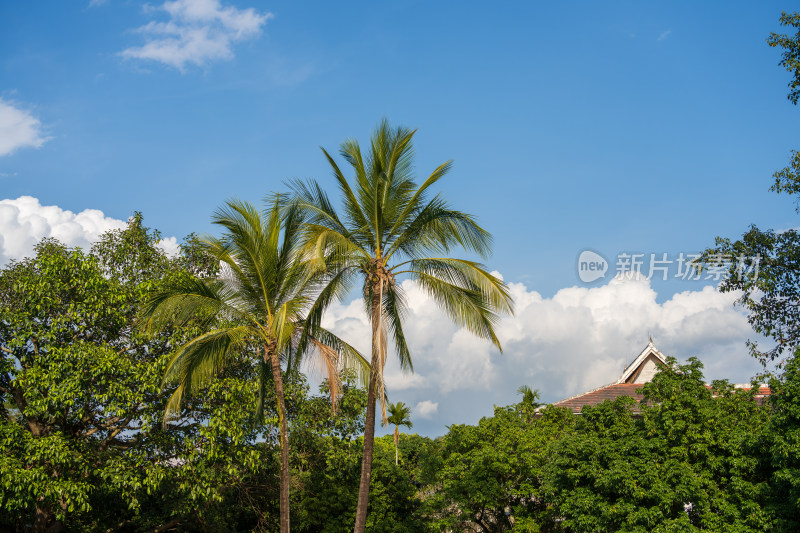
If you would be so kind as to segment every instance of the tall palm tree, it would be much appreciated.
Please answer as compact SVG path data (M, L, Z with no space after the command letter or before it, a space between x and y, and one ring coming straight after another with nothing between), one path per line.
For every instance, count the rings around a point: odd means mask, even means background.
M306 227L307 251L314 253L318 267L332 273L332 284L340 293L358 280L362 280L362 294L371 325L372 349L362 468L355 528L356 533L363 533L366 521L375 429L376 399L380 399L382 418L386 419L383 379L389 333L403 369L414 370L401 319L407 306L401 284L395 282L398 276L410 278L424 290L460 325L500 347L494 328L500 313L512 313L512 303L506 285L477 262L446 257L456 245L485 257L490 252L491 237L470 215L451 209L440 195L430 196L431 188L450 170L451 162L442 163L419 187L414 180L412 138L415 132L405 128L392 129L385 119L376 128L366 158L355 140L348 140L341 145L340 153L354 172L352 186L328 151L322 150L332 168L343 201L343 213L340 217L327 195L316 181L291 183L298 205L309 215Z
M404 426L408 428L412 428L413 424L410 419L410 408L402 402L398 402L393 404L390 403L387 408L388 416L385 423L395 425L394 434L394 441L396 452L396 466L399 462L398 452L399 434L399 426Z
M260 391L256 414L263 419L264 391L270 368L277 401L280 438L280 532L289 533L289 464L288 431L282 371L282 362L289 368L297 368L298 358L307 353L316 355L321 366L326 369L334 405L340 384L338 371L344 366L354 366L365 372L366 361L350 346L320 327L319 323L325 300L322 294L331 295L325 275L303 260L301 245L302 215L295 206L281 206L283 200L276 194L268 210L259 210L247 202L229 201L213 215L213 222L224 229L222 237L201 239L201 247L221 264L221 274L213 278L187 278L175 282L152 297L142 312L144 329L153 332L171 324L184 324L197 319L209 326L206 331L177 349L167 365L165 381L177 381L177 387L167 403L165 423L178 411L183 397L208 380L231 358L244 357L256 346Z

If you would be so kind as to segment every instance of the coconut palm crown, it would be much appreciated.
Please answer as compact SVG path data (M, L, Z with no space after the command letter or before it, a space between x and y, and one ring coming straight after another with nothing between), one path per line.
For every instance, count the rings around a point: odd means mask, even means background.
M399 461L398 455L399 433L399 426L404 426L408 428L412 428L413 424L410 419L411 409L402 402L398 402L393 404L390 403L387 408L388 414L386 421L387 423L395 426L393 437L396 451L396 466Z
M327 287L327 276L303 259L301 243L302 214L295 206L284 206L280 196L274 195L268 209L260 210L247 202L232 200L214 213L213 222L224 229L222 237L207 237L201 240L202 249L221 264L220 275L212 278L183 278L154 295L141 312L144 329L155 332L171 324L180 325L199 320L206 327L204 332L176 349L166 369L165 382L178 382L167 404L165 423L179 410L182 399L214 376L231 358L246 357L256 349L260 392L256 411L260 418L263 414L264 393L270 369L277 399L281 452L280 511L281 533L289 532L289 481L288 428L283 385L282 366L289 370L296 369L302 356L313 355L318 365L322 367L330 384L333 406L340 388L339 371L346 366L366 373L367 361L352 347L321 327L320 320L325 304L324 295L337 294Z
M380 399L382 418L386 419L383 372L390 335L392 345L403 369L414 370L402 322L407 304L400 278L410 279L434 299L455 322L500 348L495 328L501 313L512 313L512 302L506 285L478 262L447 257L456 246L487 258L491 247L491 236L469 215L452 209L441 195L432 193L433 188L451 169L451 161L438 166L420 186L414 180L412 139L415 132L402 127L393 129L385 119L376 128L365 156L356 140L348 140L341 145L340 154L353 170L352 182L348 180L333 157L323 149L337 183L343 206L340 215L327 194L315 180L291 182L298 206L308 215L305 230L307 253L313 256L318 267L330 273L332 281L329 291L345 295L358 279L372 330L372 352L361 481L355 531L364 531L374 435L376 397Z

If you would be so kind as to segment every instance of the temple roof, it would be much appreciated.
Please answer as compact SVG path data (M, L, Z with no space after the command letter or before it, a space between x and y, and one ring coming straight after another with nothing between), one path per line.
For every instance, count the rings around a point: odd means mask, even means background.
M622 396L628 396L640 402L643 398L641 391L642 385L650 381L660 368L667 364L667 359L654 345L651 337L648 344L642 351L625 369L622 374L616 381L554 403L553 406L569 408L573 413L579 414L584 406L595 406L607 400L613 400ZM766 387L760 387L755 396L758 403L762 403L764 398L770 394L770 389ZM635 413L640 413L641 409L638 404L631 409ZM734 387L749 390L751 385L737 385Z
M580 413L583 406L595 406L607 400L612 401L619 397L624 396L632 397L638 401L642 401L643 397L641 392L642 384L636 383L616 383L603 386L593 390L562 400L553 404L555 406L568 408L574 413ZM637 405L633 407L633 412L641 412L640 408Z
M615 384L630 383L645 383L650 381L659 367L666 364L666 357L655 347L651 337L648 344L642 351L626 368Z

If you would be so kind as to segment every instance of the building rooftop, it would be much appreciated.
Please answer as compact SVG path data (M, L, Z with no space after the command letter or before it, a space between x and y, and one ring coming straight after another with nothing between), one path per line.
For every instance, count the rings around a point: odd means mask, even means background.
M579 414L584 406L595 406L607 400L613 400L622 396L627 396L641 402L643 398L641 391L643 385L652 380L659 369L667 364L666 357L655 347L651 338L648 344L636 358L625 369L620 377L614 382L565 399L552 404L553 406L569 408L574 414ZM769 387L761 386L755 394L756 401L761 404L770 393ZM751 384L742 385L738 384L734 387L750 391ZM641 409L638 403L632 409L634 413L640 413Z

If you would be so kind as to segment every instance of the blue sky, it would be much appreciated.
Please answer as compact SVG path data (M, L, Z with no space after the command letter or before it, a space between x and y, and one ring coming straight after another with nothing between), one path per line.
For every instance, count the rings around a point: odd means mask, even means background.
M455 168L440 187L455 207L473 213L496 238L489 266L517 285L519 313L507 322L508 347L504 356L478 347L429 311L423 294L415 302L417 375L410 377L388 368L391 398L418 406L419 430L434 434L453 422L472 422L491 412L491 405L511 403L517 386L527 382L551 401L613 380L654 334L657 347L680 358L698 354L706 363L709 376L744 381L757 369L746 356L747 323L728 297L714 293L711 281L653 280L616 284L607 277L588 285L577 279L576 260L582 249L596 250L614 266L618 252L676 256L704 249L719 235L738 236L752 223L778 229L798 226L792 200L768 192L771 173L785 165L798 134L797 110L786 99L788 75L778 67L779 53L765 44L786 4L771 2L637 2L487 3L187 1L86 0L82 2L3 2L0 14L0 262L23 255L37 238L51 234L81 246L137 211L168 238L212 231L209 214L228 197L257 201L292 177L312 177L330 185L330 172L318 147L333 151L349 136L365 142L380 118L416 128L417 167L421 176L451 158ZM357 309L345 302L331 312L331 326L360 336Z

